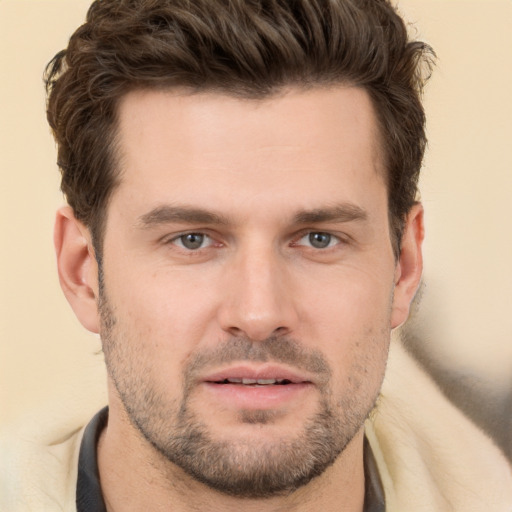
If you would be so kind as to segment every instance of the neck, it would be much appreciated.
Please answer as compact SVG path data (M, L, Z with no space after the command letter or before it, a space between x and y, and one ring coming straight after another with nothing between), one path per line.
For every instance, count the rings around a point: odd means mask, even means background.
M306 485L291 493L263 499L252 499L229 496L212 489L194 479L162 456L134 429L127 419L110 413L109 423L101 435L98 447L98 462L102 489L108 512L128 512L142 510L171 510L175 512L190 512L202 510L213 512L247 511L272 512L282 511L299 512L314 510L331 511L362 512L364 499L363 428L359 431L333 465Z

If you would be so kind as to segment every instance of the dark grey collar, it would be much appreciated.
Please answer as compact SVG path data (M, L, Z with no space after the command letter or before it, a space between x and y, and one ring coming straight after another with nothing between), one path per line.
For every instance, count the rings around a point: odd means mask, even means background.
M97 445L100 434L106 425L108 420L108 407L105 407L94 416L85 429L80 448L78 466L78 473L76 499L77 512L107 512L102 493L100 484L97 457Z

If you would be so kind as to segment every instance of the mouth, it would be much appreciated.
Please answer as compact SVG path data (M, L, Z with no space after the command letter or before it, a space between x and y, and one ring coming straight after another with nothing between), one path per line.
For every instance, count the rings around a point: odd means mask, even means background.
M213 384L222 385L253 386L286 386L298 384L311 384L312 382L309 377L279 366L266 366L257 368L242 366L225 369L215 373L204 378L204 382Z
M285 378L281 379L277 378L263 379L241 378L226 378L220 381L209 381L215 384L219 384L224 385L231 384L247 386L269 386L278 385L283 386L293 384L290 380Z
M298 400L309 390L313 390L314 384L309 377L279 366L269 366L257 368L242 366L219 371L201 380L210 395L211 403L223 403L227 408L244 409L274 409Z

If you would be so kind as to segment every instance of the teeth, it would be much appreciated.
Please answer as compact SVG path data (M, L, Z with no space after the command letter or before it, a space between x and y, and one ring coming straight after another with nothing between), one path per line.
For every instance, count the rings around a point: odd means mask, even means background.
M275 378L267 379L262 379L240 378L228 378L223 381L225 383L243 384L246 385L262 385L285 384L291 382L286 379L273 379Z
M241 380L244 385L252 385L256 384L261 385L271 385L276 383L276 379L253 379L245 378Z

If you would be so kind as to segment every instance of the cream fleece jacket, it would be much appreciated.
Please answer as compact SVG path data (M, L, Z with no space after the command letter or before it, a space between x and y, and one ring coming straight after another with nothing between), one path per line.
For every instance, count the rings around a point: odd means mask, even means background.
M508 462L488 437L447 400L435 384L398 342L393 342L382 392L376 409L365 425L366 433L372 447L385 491L387 512L512 512L512 470ZM53 429L54 433L43 434L36 428L40 425L51 426L51 421L41 419L33 426L38 435L27 435L27 428L18 429L14 426L3 428L0 434L0 512L76 512L75 499L78 455L83 429L80 425L75 429L59 426Z

